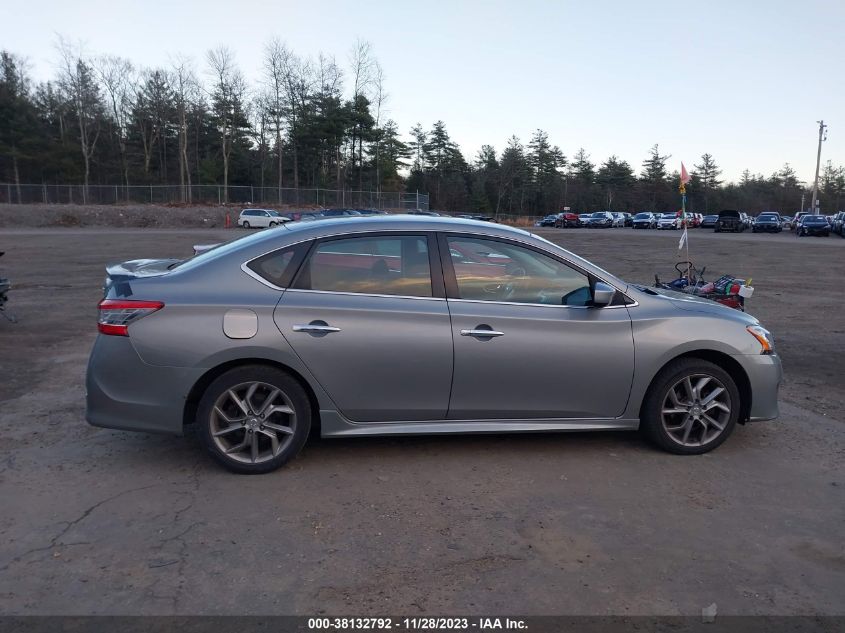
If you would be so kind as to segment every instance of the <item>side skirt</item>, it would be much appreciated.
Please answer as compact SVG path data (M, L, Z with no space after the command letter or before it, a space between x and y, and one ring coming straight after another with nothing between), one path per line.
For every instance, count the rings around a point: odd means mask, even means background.
M474 420L400 421L392 423L355 423L348 420L334 410L320 410L322 437L364 436L410 435L462 433L500 433L556 431L627 430L636 430L640 423L639 419L556 419L552 418L521 420Z

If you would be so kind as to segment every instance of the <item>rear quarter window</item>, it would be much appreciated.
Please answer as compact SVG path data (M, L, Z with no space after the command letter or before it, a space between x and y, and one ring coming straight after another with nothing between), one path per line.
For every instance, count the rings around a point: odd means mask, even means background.
M285 288L289 286L298 267L308 249L308 243L304 244L299 244L268 253L252 260L247 263L246 267L259 277L276 287Z

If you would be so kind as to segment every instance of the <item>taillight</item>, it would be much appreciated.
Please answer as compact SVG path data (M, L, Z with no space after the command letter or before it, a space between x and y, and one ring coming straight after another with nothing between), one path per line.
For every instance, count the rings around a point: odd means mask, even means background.
M109 335L128 336L128 325L164 307L162 302L153 301L117 300L104 299L98 305L99 316L98 321L98 329L100 333Z

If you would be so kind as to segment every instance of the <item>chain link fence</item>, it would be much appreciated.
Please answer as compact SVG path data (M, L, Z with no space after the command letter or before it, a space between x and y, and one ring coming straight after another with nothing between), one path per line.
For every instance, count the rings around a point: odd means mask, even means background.
M309 206L329 208L402 209L429 210L429 195L418 192L391 192L340 190L317 188L288 188L243 186L201 185L182 186L178 185L138 185L134 186L116 185L64 185L0 183L0 203L25 204L81 204L102 205L125 204L194 204L219 205L228 199L228 203L240 205L264 205Z

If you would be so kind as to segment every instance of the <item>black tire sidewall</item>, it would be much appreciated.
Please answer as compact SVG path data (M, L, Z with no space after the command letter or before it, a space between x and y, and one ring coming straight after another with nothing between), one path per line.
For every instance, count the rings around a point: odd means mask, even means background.
M738 422L741 400L738 387L728 372L712 362L694 358L682 358L672 362L662 369L652 382L643 404L640 428L651 441L661 448L674 454L689 455L702 454L717 448L730 436ZM718 379L728 391L731 399L731 416L723 432L714 440L703 446L683 446L674 441L663 427L661 420L662 404L669 387L685 376L697 373L709 374Z
M197 434L211 457L230 471L243 474L260 474L270 472L277 469L295 457L303 447L310 433L312 412L308 395L296 379L281 369L264 365L249 365L230 369L214 380L206 389L198 405L196 418ZM257 464L249 464L234 460L222 453L212 439L210 426L210 416L212 408L218 397L226 390L236 385L251 381L261 381L281 389L290 400L296 413L296 426L291 443L277 456L271 460Z

